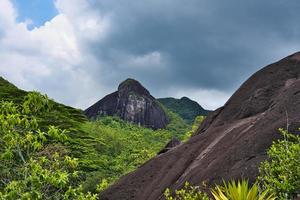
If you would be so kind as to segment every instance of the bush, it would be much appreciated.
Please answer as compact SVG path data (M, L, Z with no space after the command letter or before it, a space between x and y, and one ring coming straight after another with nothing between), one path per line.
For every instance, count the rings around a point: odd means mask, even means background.
M66 131L53 126L49 126L47 131L42 131L39 126L37 118L34 116L50 111L49 101L47 97L35 92L27 95L23 104L19 106L11 102L2 101L0 104L0 169L0 199L54 199L96 199L96 195L89 194L83 194L81 188L78 184L78 172L76 169L78 164L77 159L69 157L64 149L63 144L67 140Z
M183 138L184 141L186 141L194 134L195 134L198 129L204 120L205 120L206 116L197 116L194 121L193 126L192 124L192 129L190 131L186 132Z
M186 182L183 188L178 190L176 190L174 195L172 195L170 190L168 189L166 189L166 191L164 193L166 200L209 200L209 199L208 195L200 190L200 187L196 186L192 186L187 182Z
M243 180L238 182L233 181L227 182L229 183L224 182L223 186L216 185L215 189L211 189L211 194L214 200L274 200L275 196L272 194L270 194L268 190L266 190L260 193L257 184L255 184L250 188L247 181ZM201 191L199 186L191 186L187 181L182 189L176 190L172 196L170 189L166 189L164 193L166 200L208 200L210 199L207 193Z
M279 132L283 135L284 139L274 142L268 151L269 160L263 162L260 167L260 175L258 179L263 188L268 189L276 194L279 199L291 199L295 196L300 193L300 136L291 134L286 130L280 129Z
M252 187L249 187L248 182L244 180L241 181L237 181L237 184L235 181L231 181L228 183L224 182L223 186L219 186L217 185L214 190L213 188L211 191L213 196L215 200L274 200L275 198L273 194L268 194L269 192L270 191L266 190L260 194L259 193L258 187L255 183Z

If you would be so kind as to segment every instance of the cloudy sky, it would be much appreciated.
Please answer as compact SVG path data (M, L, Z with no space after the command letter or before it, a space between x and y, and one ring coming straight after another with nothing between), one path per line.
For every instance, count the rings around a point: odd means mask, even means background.
M222 105L240 85L244 81L253 73L267 64L300 50L300 0L251 0L247 1L233 0L94 0L0 0L0 75L4 77L22 89L41 91L57 101L83 109L117 88L119 82L129 77L139 80L156 97L172 96L177 97L187 96L197 101L205 108L214 109Z

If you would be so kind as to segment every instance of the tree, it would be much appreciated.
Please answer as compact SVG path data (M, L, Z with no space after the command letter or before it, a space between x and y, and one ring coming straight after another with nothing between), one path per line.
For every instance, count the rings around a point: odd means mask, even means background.
M42 130L39 126L37 116L51 111L51 102L47 97L36 92L27 94L24 102L21 106L17 105L12 102L0 102L0 199L96 199L96 195L89 194L83 194L78 179L79 174L76 170L78 164L77 159L69 157L63 144L68 140L66 130L62 130L54 126L49 126L46 130Z

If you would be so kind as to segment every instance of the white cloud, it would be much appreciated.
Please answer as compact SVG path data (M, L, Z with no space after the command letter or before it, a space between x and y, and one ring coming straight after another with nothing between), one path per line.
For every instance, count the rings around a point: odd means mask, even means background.
M17 15L14 8L12 3L10 1L6 0L0 0L0 6L1 10L0 15L0 30L5 28L9 28L14 25L14 22Z
M82 51L84 44L91 41L101 39L101 35L105 35L109 22L88 11L82 16L82 6L88 6L84 1L70 2L71 1L58 0L55 5L58 7L59 14L42 26L36 27L31 30L27 28L28 24L28 20L20 23L16 21L17 12L10 0L0 0L0 5L1 9L0 16L0 74L21 88L29 90L38 90L45 93L59 101L80 107L86 107L87 103L86 99L93 99L93 94L89 91L100 89L94 82L85 68L91 64L89 60L92 56Z
M78 38L91 41L96 41L103 40L108 33L110 28L110 19L108 15L102 15L98 12L85 0L71 0L73 1L65 0L56 0L55 3L56 7L60 13L64 13L68 19L72 24L76 32Z

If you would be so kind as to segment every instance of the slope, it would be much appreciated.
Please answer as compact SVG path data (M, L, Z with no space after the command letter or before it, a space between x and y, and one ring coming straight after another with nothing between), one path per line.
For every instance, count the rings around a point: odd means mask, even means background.
M79 159L79 167L81 171L81 176L83 187L85 191L94 191L100 182L106 180L110 183L116 180L121 176L134 170L139 166L157 154L171 138L175 136L179 138L190 129L179 116L173 113L167 113L170 120L169 125L163 130L153 130L137 126L124 121L116 117L104 117L95 121L90 121L83 115L82 111L56 102L51 99L52 108L50 112L38 117L39 124L44 128L48 125L55 125L63 129L67 129L69 138L65 147L70 155ZM4 79L0 77L0 101L12 101L17 104L22 104L25 96L29 93L18 88Z
M279 138L278 128L287 127L288 121L288 129L292 132L299 133L297 128L300 127L300 118L299 114L300 106L300 53L296 53L286 58L268 66L260 70L247 80L233 95L224 106L210 114L199 128L196 135L192 137L189 141L169 151L154 158L135 171L122 178L102 194L103 199L117 200L120 199L125 200L132 199L155 200L163 197L163 192L167 187L173 189L180 188L186 180L193 184L199 184L204 181L211 185L222 180L245 178L253 182L256 178L258 174L258 167L261 161L266 159L266 149L271 145L274 140Z

